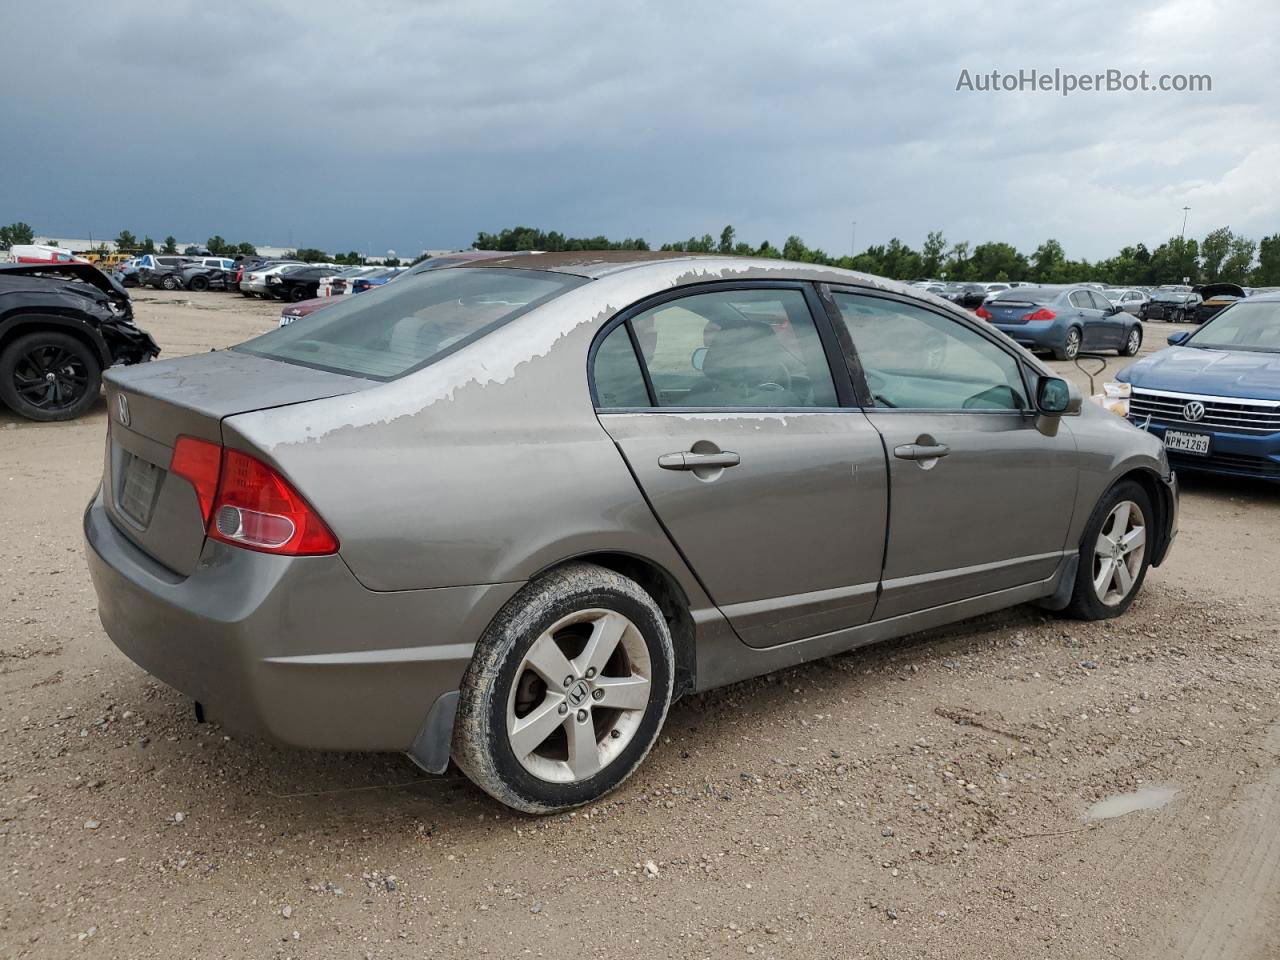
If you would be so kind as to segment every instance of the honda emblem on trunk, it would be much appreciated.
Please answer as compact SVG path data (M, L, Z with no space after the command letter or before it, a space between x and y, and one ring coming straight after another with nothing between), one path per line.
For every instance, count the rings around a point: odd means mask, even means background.
M130 412L127 397L123 393L119 393L116 398L117 416L118 421L124 426L129 426L130 422Z

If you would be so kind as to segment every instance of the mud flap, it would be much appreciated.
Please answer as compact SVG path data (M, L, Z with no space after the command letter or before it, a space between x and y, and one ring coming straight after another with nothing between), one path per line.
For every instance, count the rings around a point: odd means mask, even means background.
M459 691L453 690L440 695L433 705L406 755L421 769L432 774L443 774L449 765L453 727L460 697Z

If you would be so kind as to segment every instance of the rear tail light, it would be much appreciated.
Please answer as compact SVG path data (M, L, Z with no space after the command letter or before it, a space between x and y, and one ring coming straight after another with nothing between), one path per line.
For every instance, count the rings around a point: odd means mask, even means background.
M1056 319L1056 313L1046 308L1041 308L1027 315L1024 319L1028 322L1049 321Z
M993 315L983 306L979 306L975 312L976 316L985 320L993 320Z
M170 467L172 473L185 479L195 488L207 533L214 539L262 552L294 556L333 554L339 549L336 539L317 513L277 471L250 455L203 440L184 436L177 441Z

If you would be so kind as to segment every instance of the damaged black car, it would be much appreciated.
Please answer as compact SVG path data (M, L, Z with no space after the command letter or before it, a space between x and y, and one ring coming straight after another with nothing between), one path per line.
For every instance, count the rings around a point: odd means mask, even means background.
M1226 307L1246 297L1246 291L1239 285L1228 282L1215 282L1196 287L1195 291L1201 299L1194 309L1193 320L1197 323L1204 323Z
M134 324L131 301L125 289L90 263L74 262L57 264L0 264L0 402L26 418L41 421L69 420L85 413L99 397L102 372L108 365L146 362L160 354L154 339Z

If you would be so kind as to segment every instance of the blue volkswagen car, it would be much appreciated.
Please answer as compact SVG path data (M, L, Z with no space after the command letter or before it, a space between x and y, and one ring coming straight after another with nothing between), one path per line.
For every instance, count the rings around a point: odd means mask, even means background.
M1118 383L1106 385L1108 394L1126 405L1129 419L1163 438L1170 461L1178 470L1194 470L1280 481L1280 294L1263 294L1240 300L1221 310L1197 330L1168 337L1170 347L1144 358L1118 374Z

